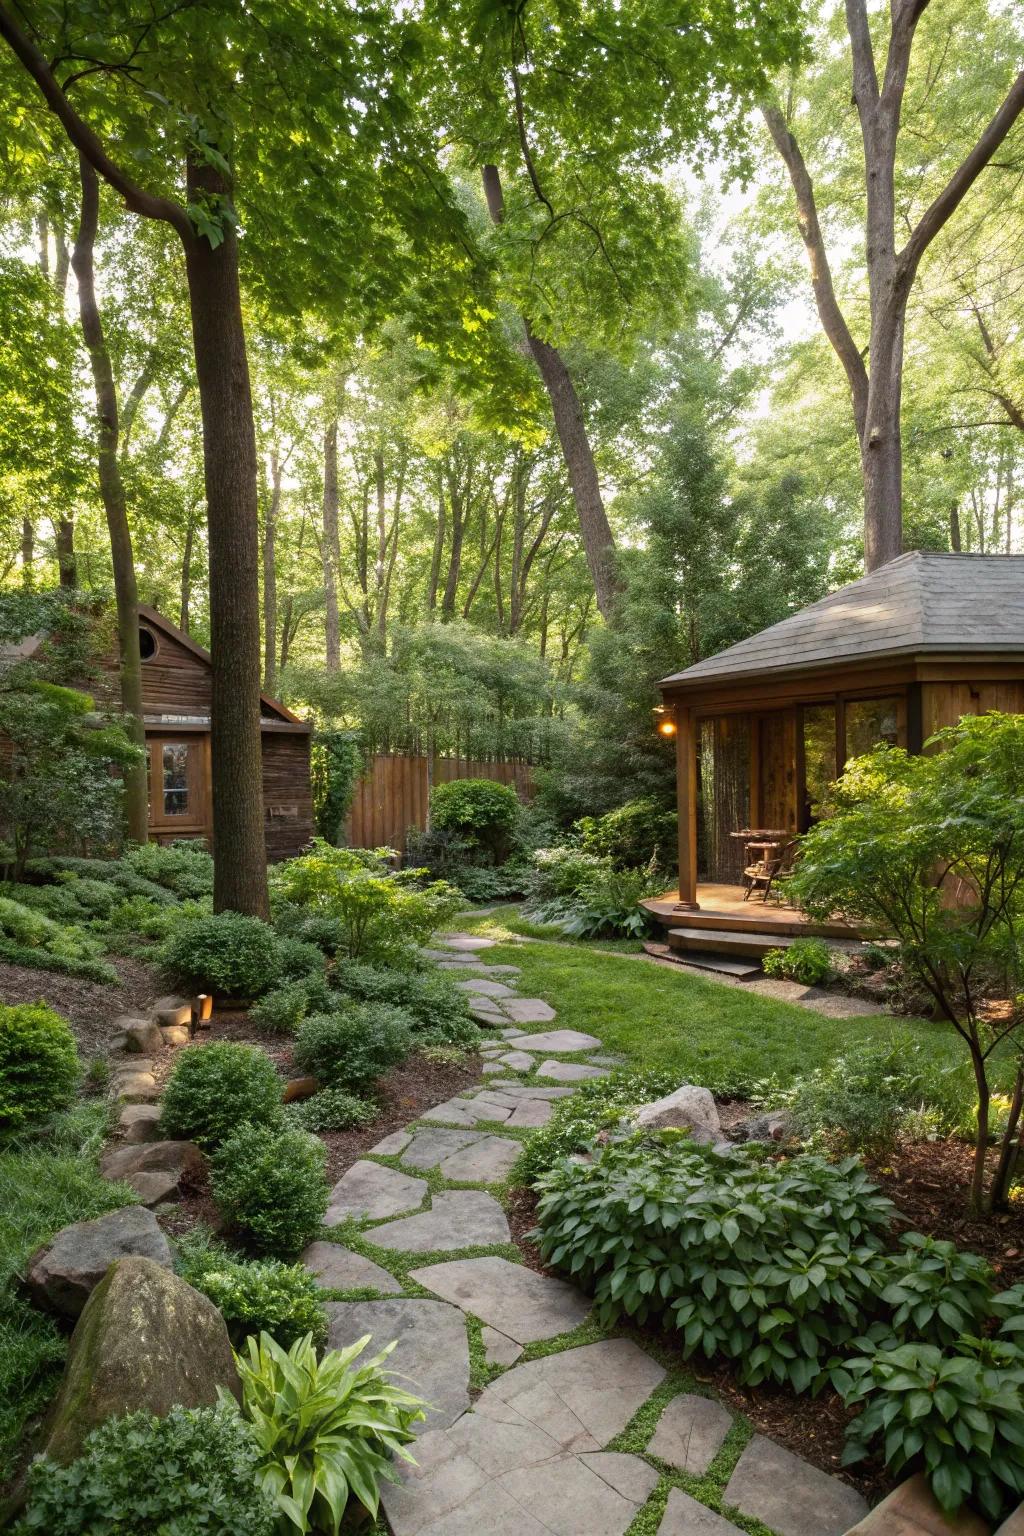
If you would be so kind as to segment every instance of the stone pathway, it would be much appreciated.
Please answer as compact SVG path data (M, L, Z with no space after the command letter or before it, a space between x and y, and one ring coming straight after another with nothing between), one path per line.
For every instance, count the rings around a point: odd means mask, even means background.
M382 1505L397 1536L623 1536L658 1487L666 1500L658 1536L741 1536L737 1526L678 1486L665 1487L661 1479L705 1477L736 1423L729 1410L711 1398L685 1392L667 1401L643 1455L608 1449L665 1379L665 1370L634 1342L617 1337L573 1346L569 1337L590 1317L591 1301L572 1284L512 1261L502 1188L531 1130L546 1123L557 1101L618 1064L589 1033L556 1028L530 1033L516 1025L556 1022L550 1005L515 992L516 967L488 966L478 958L494 941L456 933L427 954L445 968L474 971L458 984L471 995L477 1016L496 1036L481 1046L488 1082L435 1106L409 1127L386 1137L345 1173L333 1190L325 1224L354 1234L344 1242L316 1241L302 1257L325 1291L375 1291L379 1299L328 1301L329 1344L338 1348L371 1334L371 1350L398 1341L389 1366L431 1406L415 1445L416 1466L398 1466L399 1482L382 1486ZM841 1536L868 1512L855 1490L757 1434L737 1459L722 1497L725 1507L784 1536ZM494 1379L470 1402L470 1334L474 1329ZM562 1339L569 1347L522 1360Z

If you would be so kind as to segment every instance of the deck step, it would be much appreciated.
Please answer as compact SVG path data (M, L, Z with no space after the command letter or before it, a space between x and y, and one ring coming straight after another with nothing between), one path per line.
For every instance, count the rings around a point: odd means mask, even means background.
M788 947L795 942L795 936L775 932L739 931L699 927L675 927L668 930L668 944L675 951L686 954L695 953L750 957L760 959L768 950Z
M762 975L761 966L757 961L703 951L676 951L663 944L645 943L644 950L656 958L726 976L738 980L750 980Z

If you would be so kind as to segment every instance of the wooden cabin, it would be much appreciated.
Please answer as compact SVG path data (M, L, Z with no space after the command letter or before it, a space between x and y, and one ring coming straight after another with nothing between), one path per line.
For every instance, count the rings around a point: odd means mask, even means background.
M816 820L829 786L849 759L885 741L918 753L932 733L967 714L998 710L1024 713L1024 557L911 552L769 628L662 681L665 723L676 732L679 827L679 889L645 905L669 930L669 944L674 950L751 957L801 934L853 937L841 924L812 924L791 907L760 900L756 890L744 901L743 871L755 843L782 845Z
M212 840L212 804L210 754L211 654L153 608L140 604L140 638L144 719L149 765L149 820L151 840L165 843L177 838ZM274 862L300 853L313 835L310 765L311 726L274 699L261 694L264 823L268 858ZM108 671L116 678L117 656L111 656Z

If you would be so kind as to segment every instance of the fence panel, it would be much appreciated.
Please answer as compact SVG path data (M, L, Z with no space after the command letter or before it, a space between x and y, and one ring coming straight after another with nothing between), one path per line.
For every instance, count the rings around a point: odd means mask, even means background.
M346 841L353 847L390 846L404 852L408 828L422 828L425 821L428 796L427 758L422 756L381 755L373 756L356 786L346 826ZM483 762L464 759L434 758L434 783L470 778L490 779L514 787L521 799L528 800L533 793L532 768L526 763Z

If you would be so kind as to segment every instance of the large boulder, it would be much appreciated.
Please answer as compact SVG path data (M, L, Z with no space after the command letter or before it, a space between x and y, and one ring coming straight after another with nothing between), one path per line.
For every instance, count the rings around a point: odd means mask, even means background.
M138 1256L168 1270L172 1267L171 1250L154 1214L138 1206L128 1206L91 1220L75 1223L64 1228L29 1259L24 1281L35 1302L42 1307L74 1318L80 1315L91 1293L114 1262L129 1256Z
M717 1108L712 1094L708 1089L685 1083L670 1094L658 1100L640 1107L631 1117L638 1128L649 1130L673 1128L689 1131L694 1141L703 1144L716 1143L722 1139L722 1131Z
M203 1183L206 1173L206 1158L193 1142L165 1140L116 1148L107 1152L101 1160L101 1173L108 1179L126 1181L135 1191L144 1205L153 1206L165 1201L178 1201L186 1189Z
M88 1433L109 1418L141 1410L162 1417L176 1404L193 1407L216 1404L218 1385L240 1398L240 1385L224 1320L210 1301L172 1272L146 1258L127 1257L114 1264L93 1291L72 1335L64 1379L47 1422L45 1453L64 1465L76 1458Z

